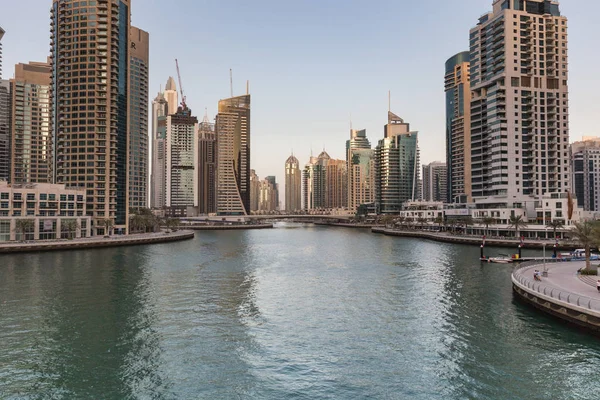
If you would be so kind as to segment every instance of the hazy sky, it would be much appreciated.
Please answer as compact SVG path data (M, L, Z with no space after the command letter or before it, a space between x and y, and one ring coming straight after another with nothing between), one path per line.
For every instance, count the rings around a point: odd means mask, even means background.
M150 98L154 97L170 75L176 77L174 58L179 59L183 82L189 105L201 120L206 106L211 120L216 113L218 100L229 96L229 68L234 70L234 95L244 94L249 79L252 98L252 147L251 164L261 178L273 174L283 184L284 164L292 149L303 165L307 162L312 148L316 156L324 147L333 158L344 158L345 141L349 135L350 118L355 129L366 128L372 144L382 137L388 105L388 90L392 91L392 110L411 124L411 129L419 131L422 163L445 159L443 78L445 61L457 52L468 50L469 29L476 24L479 16L492 9L492 0L382 0L366 1L344 0L260 0L248 1L228 0L132 0L132 24L150 33ZM562 0L561 12L569 18L570 119L571 141L579 140L582 135L599 135L600 85L598 77L600 54L598 50L600 2L596 0ZM3 40L4 78L11 78L16 62L45 60L49 50L49 28L51 0L0 0L0 25L7 31Z

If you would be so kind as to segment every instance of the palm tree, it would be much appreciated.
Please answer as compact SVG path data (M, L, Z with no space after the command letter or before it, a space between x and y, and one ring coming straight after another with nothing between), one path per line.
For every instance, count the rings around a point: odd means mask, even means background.
M26 233L30 232L34 229L35 225L35 221L32 219L17 219L16 222L16 229L15 227L16 232L21 234L21 240L23 243L26 239Z
M444 223L444 218L441 216L439 216L435 218L434 223L438 224L439 230L441 231L442 224Z
M591 247L596 244L597 244L599 240L598 223L586 220L582 222L575 222L573 227L570 232L571 238L579 242L581 246L585 247L586 268L585 269L589 271L590 269L590 257Z
M527 226L527 225L524 220L523 222L522 216L511 216L509 220L509 228L513 227L515 230L515 238L518 238L519 230Z
M418 217L417 219L417 223L421 226L421 229L423 229L423 227L427 225L428 221L426 218L422 217Z
M146 222L147 217L140 214L134 214L130 219L131 230L135 232L143 229L145 232L146 224L147 220Z
M399 227L403 227L403 226L406 221L406 217L405 217L401 215L397 217L396 220L395 224L401 226Z
M553 233L555 238L556 238L556 231L564 226L563 222L559 220L552 220L554 221L550 221L547 225L553 229Z
M110 236L111 232L111 230L114 226L114 221L111 219L105 219L101 221L101 227L102 225L105 229L105 236Z
M496 223L496 219L487 215L479 220L479 223L485 226L485 235L487 236L489 233L489 225L495 224Z
M69 220L63 220L61 224L61 229L62 231L67 233L67 237L69 240L73 239L73 235L80 226L76 219L71 219Z

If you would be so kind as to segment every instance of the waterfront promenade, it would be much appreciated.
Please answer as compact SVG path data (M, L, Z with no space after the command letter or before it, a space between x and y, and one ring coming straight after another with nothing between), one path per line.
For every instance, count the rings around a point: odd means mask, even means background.
M174 232L162 232L141 234L123 235L115 235L108 237L92 237L69 240L65 239L44 241L10 242L0 244L0 254L46 251L58 251L110 247L126 246L170 242L190 239L194 238L194 232L189 230L183 230Z
M579 261L577 262L565 262L545 263L535 262L527 263L514 271L512 275L513 291L523 300L542 311L569 322L590 330L600 335L600 294L596 288L597 276L587 276L578 274L578 270L585 267L585 262ZM533 279L535 270L542 271L547 270L547 276L542 276L541 281Z
M382 227L374 227L371 232L392 236L405 237L422 238L442 242L462 244L467 244L479 246L482 244L482 236L459 235L448 232L433 232L417 230L401 230ZM520 243L520 239L507 237L503 238L487 237L485 246L513 248L517 248ZM551 250L554 244L554 239L538 239L534 240L526 239L523 241L525 248L530 248L542 249L545 243L546 250ZM557 250L571 250L582 247L579 244L560 239Z

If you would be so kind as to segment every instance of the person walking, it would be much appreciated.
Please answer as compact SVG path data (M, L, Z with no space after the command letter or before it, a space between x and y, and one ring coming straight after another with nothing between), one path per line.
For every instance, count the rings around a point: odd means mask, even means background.
M597 289L599 293L600 291L600 280L598 280L597 283Z

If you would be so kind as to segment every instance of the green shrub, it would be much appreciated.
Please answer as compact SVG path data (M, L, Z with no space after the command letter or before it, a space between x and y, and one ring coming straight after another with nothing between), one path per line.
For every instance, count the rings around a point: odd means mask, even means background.
M584 268L580 270L581 275L596 276L598 275L597 271L598 273L597 269L592 269L588 270Z

